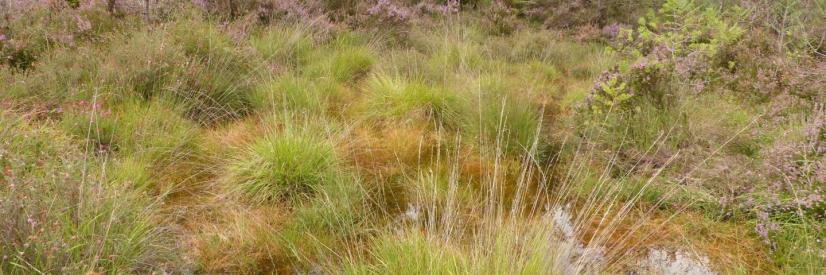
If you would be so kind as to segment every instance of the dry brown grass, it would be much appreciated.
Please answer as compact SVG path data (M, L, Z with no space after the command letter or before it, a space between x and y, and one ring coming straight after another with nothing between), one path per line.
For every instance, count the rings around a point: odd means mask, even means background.
M604 243L614 251L624 251L625 254L613 255L612 269L627 270L639 264L638 260L646 255L650 248L687 251L694 255L707 256L714 270L726 273L746 270L751 274L766 274L777 272L778 268L763 260L767 257L769 252L757 237L752 234L753 228L743 223L713 221L701 213L682 211L676 213L651 209L644 206L637 206L637 210L631 212L610 230L606 230L604 224L600 224L600 217L593 217L583 229L582 242L586 243L597 234L609 233L609 239Z

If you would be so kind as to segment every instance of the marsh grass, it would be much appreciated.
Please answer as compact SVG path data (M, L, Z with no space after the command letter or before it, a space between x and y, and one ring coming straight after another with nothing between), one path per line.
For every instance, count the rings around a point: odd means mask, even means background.
M625 220L639 205L642 195L660 173L656 170L637 191L633 191L626 196L619 196L620 192L625 192L614 179L599 177L593 187L603 192L588 192L580 196L574 195L574 189L580 186L580 175L591 163L587 152L577 153L582 165L566 168L567 177L558 178L549 176L550 168L535 162L536 137L531 148L525 154L517 176L513 178L505 177L505 166L494 165L477 184L466 184L458 177L461 160L455 152L438 157L434 166L447 168L442 176L424 173L408 188L410 203L378 238L371 239L367 251L354 250L345 254L337 253L330 268L345 266L344 272L350 274L399 274L410 271L427 272L439 271L460 274L492 273L558 274L588 272L605 272L618 267L611 265L623 259L629 251L642 248L644 244L658 237L640 230L651 213L643 215L628 228ZM506 158L501 147L496 152L497 158Z
M312 81L306 78L292 74L286 74L259 85L255 89L251 97L252 106L257 110L269 111L274 110L284 110L303 111L316 114L322 114L327 110L331 100L338 97L338 92L335 88L331 88L325 81Z
M251 37L249 41L252 47L264 58L275 61L281 64L286 64L291 67L297 67L305 64L310 61L309 58L314 46L316 46L313 29L307 27L295 26L272 26Z
M329 78L339 83L352 85L355 82L367 76L372 69L376 61L376 56L371 47L372 42L366 37L348 32L343 32L325 43L321 49L325 49L325 51L316 51L310 56L314 61L309 64L301 71L308 76L318 78L318 77Z
M311 193L323 186L335 181L334 174L340 162L333 143L325 137L301 125L289 124L281 130L273 128L263 136L249 144L237 158L228 164L228 176L226 180L229 187L251 201L259 203L287 198L304 193Z
M367 97L365 109L369 116L378 118L417 119L428 121L432 120L445 127L455 128L459 126L459 120L464 108L460 102L460 94L442 87L433 87L425 84L420 81L406 81L397 76L387 76L383 74L376 74L367 81Z
M768 186L815 186L819 153L788 152L790 165L767 168L774 152L762 149L786 138L801 144L822 128L809 122L787 126L785 115L812 113L808 105L770 105L750 100L740 88L738 72L748 71L781 90L802 85L774 70L776 59L752 69L730 47L713 56L715 70L696 72L692 63L685 78L669 74L630 74L624 78L638 93L598 113L577 106L588 103L600 72L633 73L652 39L637 52L603 50L626 36L609 38L613 26L586 26L577 37L517 18L531 13L482 2L453 7L449 3L397 10L411 13L413 20L391 27L395 36L345 24L381 20L359 12L363 3L348 1L327 5L291 1L231 4L235 2L157 6L144 22L128 12L113 17L99 7L73 9L53 7L13 19L9 40L1 40L0 108L9 108L0 115L0 214L9 217L0 222L0 273L130 273L561 274L646 272L644 265L650 251L687 251L720 273L816 273L822 264L822 222L816 220L817 209L780 209L755 219L753 212L774 199ZM702 26L702 39L679 35L714 53L719 32ZM794 202L804 198L779 190L778 201ZM706 62L681 53L651 57L686 57L675 62ZM323 13L325 7L336 7L324 19L301 20ZM673 30L659 30L650 34L665 39ZM764 119L761 113L771 109L783 114ZM636 31L657 27L643 22ZM646 76L662 77L649 86Z

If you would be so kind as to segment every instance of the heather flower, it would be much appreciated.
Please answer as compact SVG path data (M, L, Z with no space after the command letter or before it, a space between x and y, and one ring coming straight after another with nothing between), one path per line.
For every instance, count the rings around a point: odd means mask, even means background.
M818 204L823 202L823 196L819 194L809 194L809 195L803 198L799 198L795 200L796 204L797 204L802 207L808 208L812 208Z
M192 0L192 2L195 6L200 8L202 9L206 9L208 8L208 4L206 0Z
M623 27L621 24L617 23L613 23L603 27L601 31L602 35L608 38L612 39L618 37L620 33L620 31Z
M30 216L28 217L27 218L27 222L31 227L35 227L37 224L36 220L35 220Z
M757 211L757 217L759 222L755 226L755 232L764 240L762 241L768 245L771 245L770 232L775 231L779 229L779 225L770 220L769 214L764 211Z
M368 9L367 12L370 15L378 18L382 21L391 21L395 22L400 23L406 22L410 18L412 13L407 9L403 7L398 6L392 3L388 0L378 0L377 3Z
M415 9L420 12L428 14L436 14L447 15L451 14L458 13L460 5L458 0L449 0L444 4L435 4L427 2L421 2L415 6Z
M443 14L447 14L458 13L460 4L459 5L459 0L448 0L445 5L441 5L441 11Z
M75 18L76 24L79 32L85 32L91 30L92 28L91 22L82 18L82 17L76 15L74 18Z

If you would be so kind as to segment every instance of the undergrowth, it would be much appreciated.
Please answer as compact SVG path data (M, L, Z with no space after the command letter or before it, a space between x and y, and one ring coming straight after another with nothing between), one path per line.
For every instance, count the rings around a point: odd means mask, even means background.
M824 183L826 179L826 94L822 0L766 1L424 1L118 1L0 1L0 215L0 273L119 273L548 274L591 273L821 273L824 265Z

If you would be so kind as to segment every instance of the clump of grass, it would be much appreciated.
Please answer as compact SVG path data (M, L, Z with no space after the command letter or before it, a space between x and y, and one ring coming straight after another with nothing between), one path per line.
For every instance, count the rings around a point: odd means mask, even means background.
M150 169L154 165L145 158L133 157L125 157L113 161L110 170L110 178L113 182L127 186L136 190L146 190L157 184Z
M378 74L371 78L367 84L368 99L366 108L368 113L373 116L392 118L416 118L433 119L443 125L454 127L458 126L458 119L461 112L459 97L455 92L442 88L431 87L419 82L410 82L400 78Z
M179 44L180 44L183 50L186 55L204 59L213 57L236 54L234 45L230 37L225 34L215 25L202 19L190 18L183 18L178 20L171 32L171 38Z
M195 124L181 117L173 105L160 99L147 104L135 102L126 104L119 113L118 118L122 123L122 128L116 130L121 132L119 144L122 150L128 150L127 154L148 156L152 161L174 161L179 160L180 154L185 154L194 151L198 139L199 129Z
M288 74L277 78L273 80L260 85L255 89L251 97L251 103L256 110L268 111L277 110L284 108L289 110L298 111L306 111L310 113L319 113L325 110L328 98L337 96L326 88L324 82L313 81L293 74Z
M266 59L274 61L280 64L286 64L293 67L306 63L314 45L313 35L312 30L295 26L272 26L251 37L249 41L251 45L260 55Z
M497 77L487 77L483 76L480 80L480 91L475 106L468 107L472 110L465 115L463 121L463 128L466 134L470 134L472 139L481 141L481 144L494 145L507 153L519 155L530 150L535 139L541 138L539 131L542 119L540 106L536 106L526 99L514 96L513 91L513 86ZM539 140L541 146L543 141Z
M603 48L600 44L590 43L585 44L564 40L558 40L551 43L547 46L546 50L541 53L541 60L551 63L557 68L561 69L566 75L575 79L582 79L587 80L598 76L600 73L609 68L609 61L601 58L594 58L594 56L598 56L603 52Z
M416 232L405 232L404 236L383 236L373 241L370 249L375 256L375 264L355 263L345 267L346 273L351 274L468 274L469 259L457 249L429 240L424 236Z
M344 34L325 47L331 53L326 53L322 54L317 52L314 56L320 60L315 63L309 64L306 70L307 74L311 76L322 77L328 77L338 82L349 84L367 75L372 69L376 59L374 53L357 39Z
M375 61L372 54L365 48L349 48L335 53L330 62L330 72L332 77L336 80L342 82L352 81L364 76L368 73Z
M453 72L460 71L477 71L483 68L486 64L486 59L482 49L479 44L464 37L460 38L449 38L434 45L430 45L428 50L430 54L426 65L428 78L436 80L444 80L449 78Z
M308 132L290 129L278 132L272 132L254 142L243 152L241 157L228 165L228 180L234 190L250 200L258 202L270 201L296 194L310 192L330 182L339 162L333 144L329 141Z
M329 253L330 249L345 249L369 230L371 214L364 209L366 195L365 190L358 178L346 173L336 173L334 182L320 187L315 197L298 205L295 212L287 219L281 231L277 233L283 249L290 254L290 259L296 267L309 269L317 268L317 263L331 261Z
M249 112L250 106L249 96L253 87L249 82L248 74L251 68L245 61L244 57L232 56L219 56L199 61L193 62L182 76L182 80L179 85L174 88L173 92L179 104L187 108L185 114L190 118L202 124L213 124L219 122L228 121L245 115Z
M8 93L2 96L13 98L22 102L57 104L80 100L90 100L97 94L104 94L105 90L94 87L97 75L97 70L99 59L94 49L83 47L76 48L64 47L58 47L40 55L37 63L32 65L25 74L14 74Z
M107 61L102 63L100 69L100 77L104 79L110 87L114 97L111 101L126 101L135 98L150 99L168 92L175 87L175 83L181 75L181 64L186 64L186 57L180 46L169 39L164 35L158 35L157 31L143 31L132 35L127 38L118 36L110 44Z
M203 124L211 124L238 118L248 113L250 105L249 95L252 89L250 81L253 70L256 61L234 44L230 37L208 22L192 19L179 22L178 27L170 32L173 41L180 45L184 53L189 59L188 65L180 77L183 78L171 90L180 103L188 108L185 115Z

